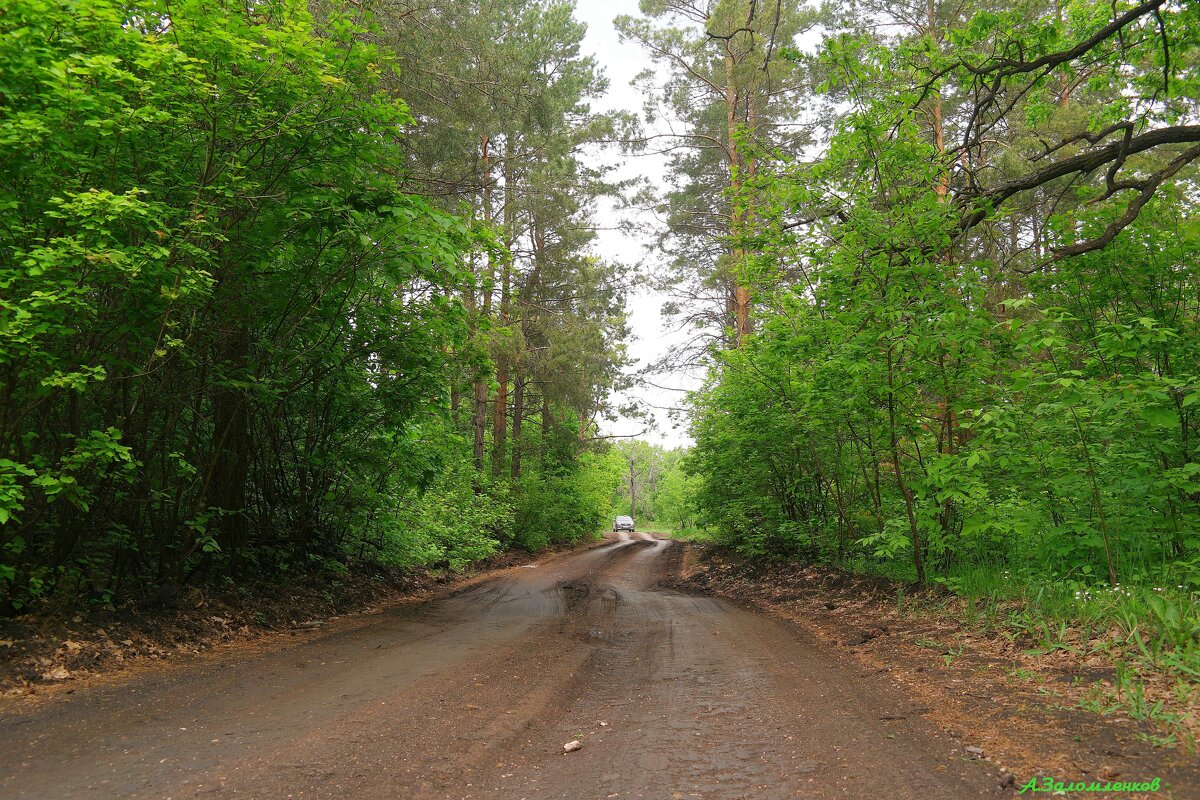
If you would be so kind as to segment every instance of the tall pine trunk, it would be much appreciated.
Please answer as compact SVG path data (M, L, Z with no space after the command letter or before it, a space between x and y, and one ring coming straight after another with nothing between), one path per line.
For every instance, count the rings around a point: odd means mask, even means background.
M525 380L518 366L514 381L513 415L512 430L511 478L520 479L521 471L522 442L521 441L524 410Z
M487 374L481 370L476 376L473 388L473 397L474 405L472 423L474 435L473 450L473 458L476 471L482 473L484 469L487 414ZM481 140L482 191L483 197L483 216L486 227L490 227L492 223L492 200L490 148L491 142L490 136L484 135ZM485 256L483 281L483 301L480 313L485 320L490 317L492 302L492 282L494 275L494 266L490 252Z

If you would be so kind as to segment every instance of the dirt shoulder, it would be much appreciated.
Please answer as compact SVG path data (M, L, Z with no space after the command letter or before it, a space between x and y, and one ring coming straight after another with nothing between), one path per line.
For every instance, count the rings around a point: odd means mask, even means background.
M311 574L289 582L262 583L223 593L206 592L193 587L161 592L145 602L48 613L33 613L0 620L0 710L23 707L94 684L119 682L197 658L219 659L254 649L268 650L295 644L298 638L362 625L395 605L434 600L535 561L542 563L602 544L598 541L538 554L510 551L481 562L465 573L435 572L426 570L358 571L343 575Z
M1094 656L1086 659L1063 650L1039 656L1028 653L1022 644L998 632L965 623L953 603L898 602L897 585L822 568L792 564L753 566L711 547L680 543L681 558L671 588L715 595L765 611L795 623L831 647L849 654L868 670L886 675L914 699L916 713L936 723L970 752L1007 770L1023 783L1041 775L1064 781L1149 781L1158 776L1164 788L1156 797L1200 798L1200 758L1185 746L1163 746L1171 731L1154 721L1133 719L1120 710L1105 715L1083 710L1081 704L1115 682L1112 663Z

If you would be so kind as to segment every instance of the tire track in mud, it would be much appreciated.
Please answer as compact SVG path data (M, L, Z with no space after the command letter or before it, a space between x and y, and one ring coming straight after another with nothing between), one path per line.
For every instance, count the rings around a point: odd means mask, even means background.
M676 564L671 544L642 533L566 558L510 573L377 623L173 682L148 682L16 719L0 718L0 795L16 798L197 798L201 797L388 798L701 798L890 797L982 797L999 793L976 765L962 763L922 720L884 723L877 716L889 690L876 679L855 677L839 659L769 618L708 598L655 588ZM584 749L564 756L562 744L577 738Z

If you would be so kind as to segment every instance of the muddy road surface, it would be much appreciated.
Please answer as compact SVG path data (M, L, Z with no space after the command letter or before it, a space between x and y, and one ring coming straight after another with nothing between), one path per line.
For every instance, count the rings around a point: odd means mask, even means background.
M172 668L114 686L89 688L29 710L0 715L0 797L69 800L73 798L395 798L609 799L962 798L1010 796L984 763L970 761L881 676L869 675L790 625L716 600L656 588L680 548L638 533L589 550L511 570L445 600L393 609L358 625L276 650ZM582 749L564 754L564 743L578 740Z

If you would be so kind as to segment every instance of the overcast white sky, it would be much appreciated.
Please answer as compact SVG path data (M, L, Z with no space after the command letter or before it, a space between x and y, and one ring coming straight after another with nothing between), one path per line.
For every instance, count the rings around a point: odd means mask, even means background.
M612 24L614 18L623 14L638 15L638 0L576 0L576 17L589 26L583 49L597 58L611 84L606 97L594 104L596 110L622 109L635 112L641 112L644 97L629 85L635 74L655 65L635 43L621 43ZM636 369L644 366L687 339L687 335L676 331L661 317L660 310L665 297L642 285L630 294L627 307L634 338L630 346L631 355L639 360ZM631 264L653 259L655 254L646 252L647 242L619 231L620 213L612 204L604 204L596 220L600 229L596 249L601 258ZM665 408L679 405L684 394L648 387L637 391L637 398L660 409L656 413L658 428L642 437L669 446L690 445L685 427L669 419ZM661 185L667 160L661 155L629 156L622 165L618 178L645 176ZM628 435L642 431L646 424L639 420L621 419L616 423L604 423L605 433ZM654 376L655 383L675 388L695 388L699 381L697 376L677 375Z

